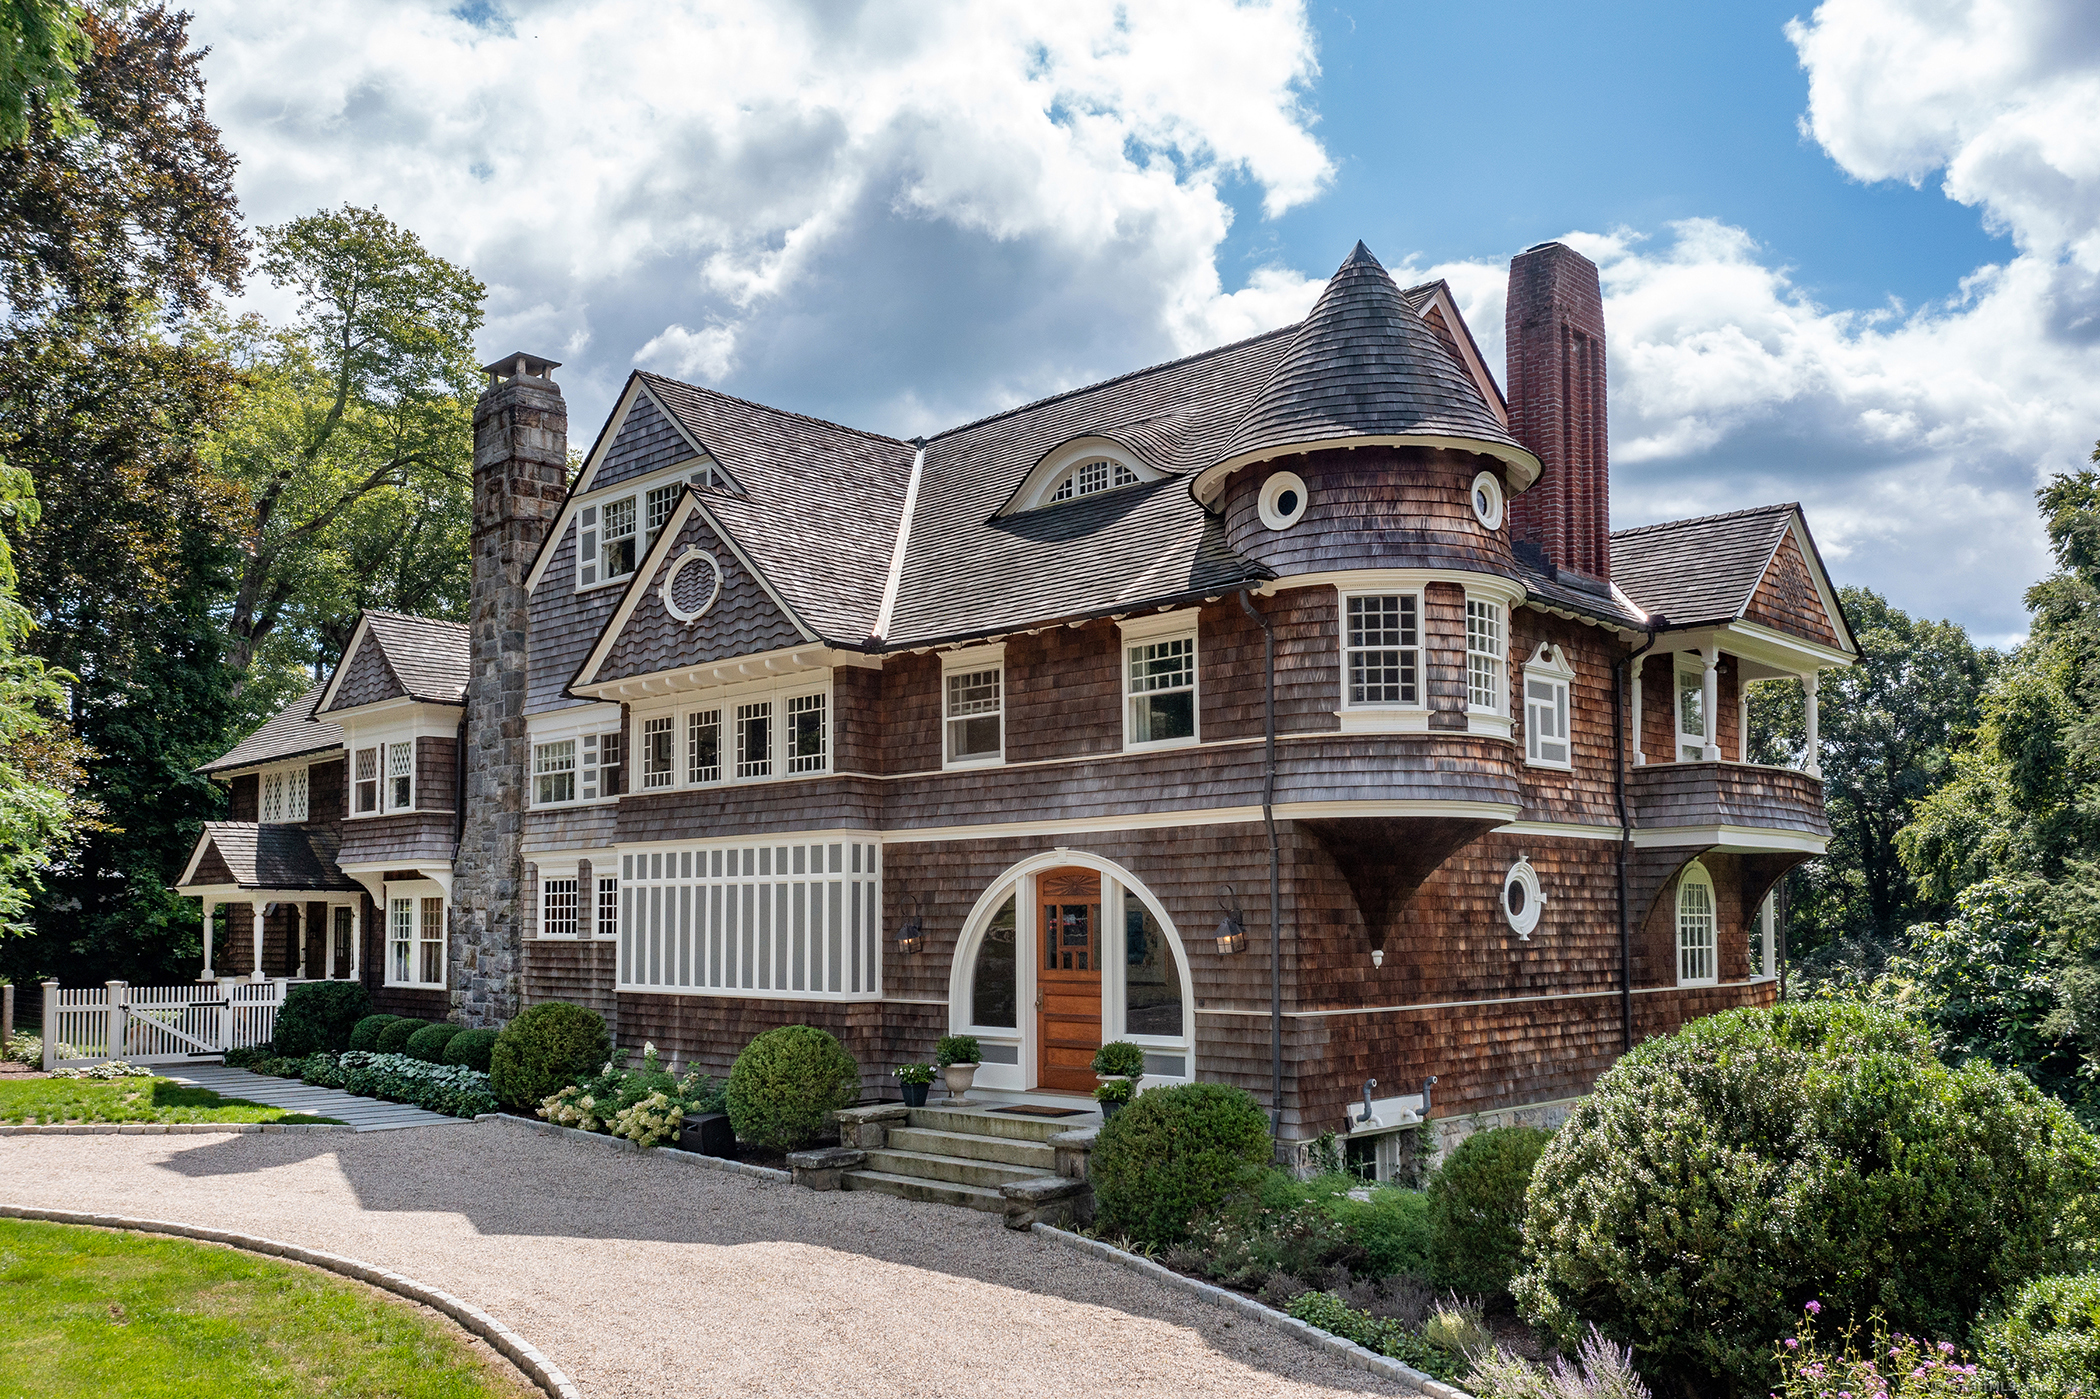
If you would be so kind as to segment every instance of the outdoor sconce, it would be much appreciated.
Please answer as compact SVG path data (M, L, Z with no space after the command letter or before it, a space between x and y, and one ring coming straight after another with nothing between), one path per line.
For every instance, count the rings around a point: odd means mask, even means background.
M1371 959L1375 970L1382 967L1384 952L1382 948L1374 948L1371 952Z
M913 896L914 914L899 930L896 942L899 953L905 956L915 956L922 948L925 942L919 898Z
M1218 951L1221 955L1235 954L1243 950L1246 940L1242 914L1239 908L1232 885L1221 886L1226 910L1216 930L1215 938Z

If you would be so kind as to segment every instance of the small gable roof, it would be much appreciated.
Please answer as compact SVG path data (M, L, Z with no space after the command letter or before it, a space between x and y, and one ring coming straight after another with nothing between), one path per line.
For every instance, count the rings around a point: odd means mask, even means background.
M1645 526L1611 534L1611 565L1614 582L1650 617L1662 616L1673 629L1743 620L1792 535L1839 649L1854 655L1857 649L1798 503L1785 503Z
M313 712L325 684L317 684L301 694L221 757L196 769L201 774L224 772L343 748L344 737L341 727L333 721L315 718Z
M243 889L356 893L361 887L343 874L335 862L341 841L333 831L305 826L206 821L178 887L233 885Z
M471 665L469 629L463 624L368 609L362 614L352 639L316 704L314 714L345 710L385 699L404 697L424 702L463 705Z

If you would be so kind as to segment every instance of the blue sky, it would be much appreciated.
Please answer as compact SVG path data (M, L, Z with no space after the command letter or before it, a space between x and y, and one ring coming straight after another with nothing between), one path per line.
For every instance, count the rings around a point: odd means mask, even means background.
M2049 474L2079 467L2100 433L2100 11L2090 0L1824 0L1823 4L1337 5L1328 0L1063 0L1056 6L976 0L473 0L320 0L294 7L197 0L211 110L239 157L243 208L259 224L350 201L377 206L489 283L488 353L527 349L563 361L574 438L586 442L636 366L897 436L926 431L1296 320L1359 236L1402 278L1446 277L1491 362L1498 364L1506 260L1529 243L1563 237L1601 265L1609 327L1615 524L1623 525L1800 499L1834 575L2003 643L2024 633L2021 591L2048 567L2031 493ZM283 294L259 285L251 304L285 315Z

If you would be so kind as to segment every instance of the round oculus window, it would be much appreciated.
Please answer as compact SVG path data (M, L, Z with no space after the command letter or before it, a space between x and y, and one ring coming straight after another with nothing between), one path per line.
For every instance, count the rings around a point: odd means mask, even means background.
M1490 531L1497 530L1502 526L1505 508L1503 490L1500 482L1491 472L1482 471L1475 477L1471 490L1471 502L1472 510L1480 524Z
M1305 482L1295 472L1281 471L1270 476L1264 483L1258 497L1258 511L1264 525L1273 530L1288 529L1304 517L1309 498Z
M1526 859L1519 859L1507 872L1502 889L1503 912L1510 927L1523 940L1527 940L1538 924L1545 900L1536 871Z
M689 548L665 573L660 591L665 608L677 621L690 625L705 615L719 598L722 585L722 573L718 561L711 555L697 548Z

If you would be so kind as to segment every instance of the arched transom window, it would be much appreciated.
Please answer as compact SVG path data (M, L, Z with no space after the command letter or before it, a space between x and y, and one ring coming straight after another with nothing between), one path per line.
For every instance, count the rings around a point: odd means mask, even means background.
M1716 907L1713 884L1704 866L1695 861L1686 867L1678 880L1677 907L1679 985L1713 984L1717 979Z
M1053 503L1072 499L1136 483L1140 480L1138 475L1121 462L1104 457L1085 461L1074 467L1053 489L1048 498Z

